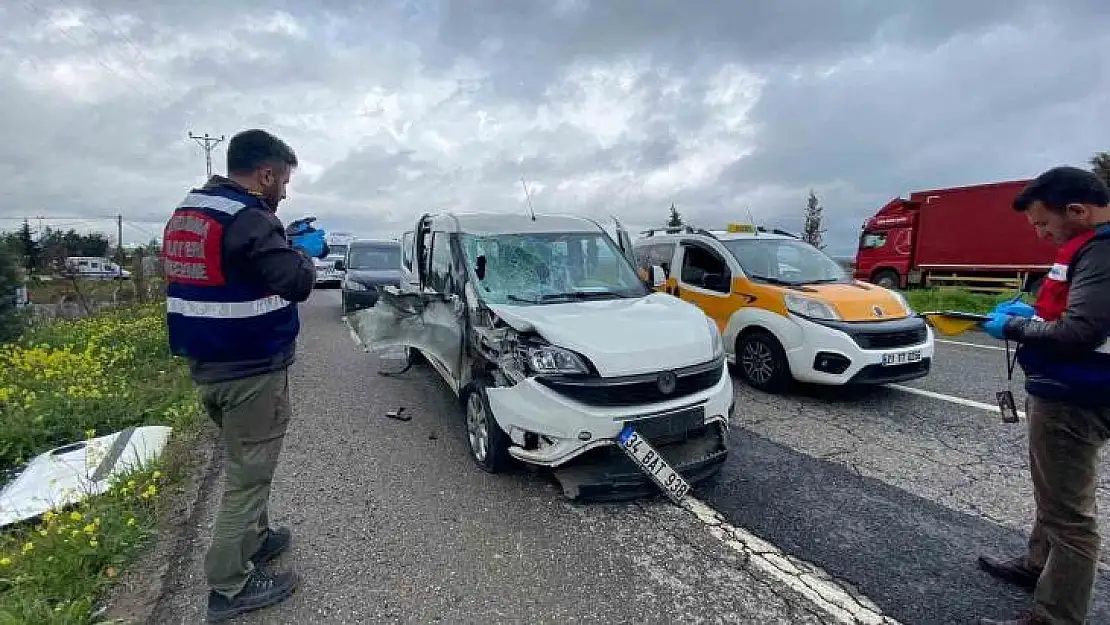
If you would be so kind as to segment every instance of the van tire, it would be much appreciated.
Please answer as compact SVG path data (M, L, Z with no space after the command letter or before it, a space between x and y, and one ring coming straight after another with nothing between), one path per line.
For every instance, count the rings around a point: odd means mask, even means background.
M792 380L788 359L779 341L771 334L764 330L754 330L743 334L737 339L736 352L736 364L745 383L754 388L765 392L776 393L785 390Z
M463 425L469 452L472 459L479 468L491 474L501 473L508 468L512 460L508 452L510 440L507 434L499 426L493 416L489 405L485 384L480 380L474 382L464 395L464 414Z

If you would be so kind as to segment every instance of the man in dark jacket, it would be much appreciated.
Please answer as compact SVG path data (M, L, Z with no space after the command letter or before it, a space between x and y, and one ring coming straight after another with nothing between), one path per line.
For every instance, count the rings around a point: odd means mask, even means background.
M1030 463L1037 513L1026 555L1007 560L980 556L980 566L990 574L1034 592L1034 610L1010 622L981 619L981 624L1082 624L1088 612L1097 568L1100 541L1095 514L1100 450L1110 436L1110 201L1107 186L1093 173L1073 167L1058 167L1045 172L1026 187L1014 202L1014 208L1024 213L1042 238L1051 238L1059 248L1055 263L1039 292L1034 308L1024 304L1002 304L984 325L990 335L1019 342L1017 358L1025 373L1029 429Z
M186 359L208 416L220 427L227 454L225 488L205 563L209 591L208 618L214 622L279 602L292 593L299 579L292 571L274 576L258 567L287 549L292 537L287 528L271 528L267 511L271 484L290 417L287 368L294 362L299 323L297 304L310 297L316 276L312 257L326 253L321 230L290 241L275 213L298 160L286 143L261 130L247 130L230 139L227 150L228 177L214 176L202 187L189 192L166 223L163 248L167 290L167 320L171 352Z

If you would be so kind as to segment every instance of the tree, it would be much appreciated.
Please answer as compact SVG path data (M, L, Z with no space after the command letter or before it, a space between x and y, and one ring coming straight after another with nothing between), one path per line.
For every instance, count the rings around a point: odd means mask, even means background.
M666 227L675 228L680 227L684 224L681 215L673 202L670 208L670 216Z
M1092 171L1105 181L1110 186L1110 152L1099 152L1090 159L1089 163L1092 167Z
M5 246L0 246L0 343L8 342L18 337L24 328L24 318L20 309L16 307L16 290L22 286L18 270L18 262L15 254Z
M820 249L824 249L823 236L825 230L821 228L822 224L822 215L823 209L818 198L811 188L805 213L805 220L803 230L802 239Z
M33 273L38 266L41 259L41 248L35 240L32 233L31 227L28 221L25 219L18 233L18 237L20 248L24 261L24 267L28 273Z

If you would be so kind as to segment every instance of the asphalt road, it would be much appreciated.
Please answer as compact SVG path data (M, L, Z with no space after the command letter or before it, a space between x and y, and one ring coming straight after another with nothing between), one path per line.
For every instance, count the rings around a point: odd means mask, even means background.
M468 460L460 412L443 382L422 365L397 378L378 377L375 359L358 348L340 317L337 292L321 291L304 307L300 358L293 371L294 418L273 494L273 517L294 529L296 546L278 565L297 567L305 583L289 602L240 620L250 623L458 622L631 622L836 623L811 590L767 563L794 571L818 567L822 596L843 592L903 623L973 623L977 615L1005 616L1027 604L1029 596L995 582L974 567L979 551L1020 552L1032 517L1032 496L1027 475L1025 423L1001 424L998 412L985 409L1006 382L1004 354L989 337L960 338L983 346L941 343L934 371L927 379L905 385L929 394L886 388L857 391L800 388L785 396L769 396L738 385L739 415L731 436L733 453L723 473L694 494L736 528L726 531L661 500L613 504L571 504L546 474L521 471L505 476L484 475ZM169 598L160 615L167 622L198 623L204 615L202 561L212 510L198 532L186 587ZM1092 622L1110 622L1110 592L1100 579ZM409 422L387 419L384 412L404 406ZM759 543L752 535L774 544L743 550L738 543ZM1107 501L1105 472L1099 500ZM1018 378L1014 394L1023 401Z

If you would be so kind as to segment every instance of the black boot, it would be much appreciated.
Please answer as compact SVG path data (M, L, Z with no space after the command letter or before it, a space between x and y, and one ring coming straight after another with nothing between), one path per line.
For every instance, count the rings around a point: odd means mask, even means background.
M293 593L299 581L298 576L292 572L277 574L255 569L250 575L246 584L241 592L231 599L213 591L209 592L207 616L209 622L222 621L243 614L267 607L285 600Z
M1018 586L1030 592L1035 590L1041 571L1028 566L1024 557L1018 557L1007 560L1001 560L988 556L979 556L978 563L980 568L996 578Z
M285 551L291 543L292 537L291 532L288 528L282 527L268 530L267 536L256 552L252 555L251 560L255 567L261 566L271 561Z

